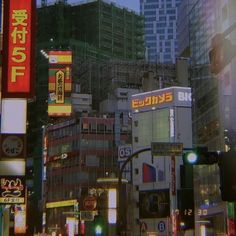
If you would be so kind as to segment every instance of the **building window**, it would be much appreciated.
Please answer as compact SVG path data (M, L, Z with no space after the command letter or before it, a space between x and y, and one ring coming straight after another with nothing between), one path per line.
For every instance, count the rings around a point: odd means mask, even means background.
M91 122L90 127L91 132L96 132L97 127L96 123L92 123Z
M138 175L139 173L139 169L137 168L135 168L135 174Z
M138 137L134 137L134 142L138 143L136 142L138 142Z
M228 17L228 12L227 5L224 5L222 9L222 18L224 22Z
M82 129L83 131L88 130L89 126L89 124L87 123L82 123Z
M104 132L105 130L105 125L103 124L98 124L97 128L98 134L100 132Z
M136 121L138 120L134 121L134 127L138 127L138 121Z

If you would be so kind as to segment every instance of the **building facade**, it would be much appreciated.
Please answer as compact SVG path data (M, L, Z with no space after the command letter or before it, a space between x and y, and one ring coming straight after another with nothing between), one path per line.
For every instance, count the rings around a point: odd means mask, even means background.
M140 7L141 13L144 17L145 25L145 40L146 54L148 61L156 62L161 63L175 63L177 55L177 19L178 15L177 8L181 1L182 0L167 0L163 1L157 0L141 0L141 4Z
M67 48L73 45L68 41L71 40L87 43L88 48L89 45L94 47L94 53L98 52L99 59L107 58L138 59L144 59L143 18L133 11L121 7L112 2L99 0L94 0L92 1L86 1L78 2L72 5L60 2L38 8L38 32L44 32L44 34L38 34L38 41L41 43L47 43L48 48L58 46L56 47ZM86 56L86 45L77 45L83 47L84 53L81 49L80 52L84 55L79 55L80 57L93 56L89 52ZM74 54L77 54L74 49Z
M189 13L193 6L195 1L197 0L182 0L177 9L178 13L177 24L177 42L178 40L177 55L179 57L190 57L189 32Z
M143 22L143 18L134 12L124 9L113 3L99 0L100 1L88 1L83 4L68 5L66 1L54 1L49 4L45 1L41 1L42 6L37 9L37 25L36 72L36 97L28 102L28 116L27 155L30 160L28 169L35 171L31 183L31 190L34 194L31 195L32 203L32 215L35 211L34 206L37 205L42 198L42 192L38 184L41 180L42 150L42 127L48 123L54 123L54 119L48 117L47 110L48 88L48 60L42 56L41 51L47 52L51 50L72 50L73 54L73 63L72 68L74 88L80 83L79 78L80 65L90 59L94 61L103 61L113 57L123 59L139 59L144 57ZM86 110L94 110L91 106L91 95L96 98L95 94L92 94L92 90L85 92L89 95L85 99L84 95L75 95L79 90L73 89L73 101L76 112ZM41 217L37 217L38 221L34 220L30 224L33 233L34 227L40 231ZM80 24L86 22L86 27ZM84 105L78 108L78 103ZM88 84L89 77L85 78ZM88 100L85 103L84 99ZM33 217L28 218L33 219Z
M163 64L149 63L143 60L134 61L113 59L106 62L99 62L89 61L86 63L81 63L78 79L81 85L81 93L93 93L93 108L98 110L100 102L108 98L108 93L112 94L115 88L143 89L145 91L167 87L171 85L186 86L188 85L188 79L189 75L188 68L188 61L184 59L178 59L175 64Z
M209 52L212 47L212 38L218 33L222 33L223 37L228 38L235 46L235 28L229 30L236 20L234 13L236 5L234 1L205 1L197 0L189 13L190 33L191 64L191 80L193 91L193 97L195 101L193 105L193 144L198 145L207 146L209 150L216 151L216 150L225 151L229 150L228 142L230 135L234 133L236 124L232 121L235 119L235 95L234 91L235 85L234 79L235 75L235 54L231 61L217 74L211 74L209 64ZM218 234L235 234L234 223L235 219L230 212L235 207L230 203L221 201L220 193L219 172L217 165L208 166L202 165L195 168L194 178L195 194L195 208L198 209L206 208L206 215L202 216L196 215L195 222L196 234L199 234L201 230ZM200 223L208 220L209 224Z
M84 205L84 198L92 195L96 198L97 204L94 208L95 214L101 215L104 221L104 227L108 224L107 213L106 186L97 182L98 178L111 177L117 176L118 169L117 156L117 147L115 143L115 118L95 117L80 117L82 118L72 119L49 126L45 129L44 138L45 143L44 150L44 195L45 193L44 212L45 217L44 228L46 232L54 232L66 233L65 225L70 217L74 218L78 210L82 211L89 210ZM76 227L82 229L83 228L86 235L92 235L94 228L91 222L89 221L83 225ZM123 145L128 142L130 133L120 130L120 141ZM72 212L72 215L66 214L66 212ZM104 190L98 194L100 189ZM95 193L90 191L95 189Z
M179 210L181 201L179 195L181 192L180 170L182 163L182 153L176 154L168 154L169 149L158 149L163 152L157 156L149 151L138 155L138 158L133 159L133 183L134 199L133 204L134 212L132 217L133 223L133 234L138 235L141 225L146 224L146 232L151 232L160 235L176 235L179 230L177 227L179 214L183 209ZM191 89L184 87L170 87L164 89L151 91L144 93L136 94L132 96L132 136L133 152L150 147L152 142L159 142L169 144L178 143L183 144L183 148L191 148L192 144L191 133L192 129L191 110Z

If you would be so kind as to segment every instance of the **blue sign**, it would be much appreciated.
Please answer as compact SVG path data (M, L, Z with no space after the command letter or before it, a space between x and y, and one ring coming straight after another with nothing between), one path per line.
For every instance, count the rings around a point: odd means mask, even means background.
M160 232L164 232L165 230L165 222L164 221L160 221L158 224L158 231Z

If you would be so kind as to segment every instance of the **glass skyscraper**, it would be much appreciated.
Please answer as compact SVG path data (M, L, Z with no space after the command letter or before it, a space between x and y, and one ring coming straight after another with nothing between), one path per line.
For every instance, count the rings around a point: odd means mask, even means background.
M175 60L177 52L177 29L176 31L177 8L181 1L182 0L140 0L140 9L141 13L144 17L145 23L145 37L146 53L146 57L150 62L165 63L175 63Z
M236 1L226 0L197 0L193 6L189 13L189 31L191 58L191 80L194 103L193 104L193 144L197 146L207 146L209 150L214 151L218 150L227 152L229 148L227 139L229 134L234 133L236 129L235 120L235 90L236 86L235 81L236 62L235 55L231 62L226 65L218 74L211 74L210 69L209 52L212 47L212 40L217 33L221 33L235 45L235 38L236 32L235 28L229 32L230 27L234 25L236 21L235 15L236 5ZM224 235L227 231L227 235L235 235L235 218L230 209L234 209L233 203L228 203L221 200L220 191L220 182L218 165L200 165L194 167L194 192L195 210L201 210L205 209L205 215L195 214L195 235L200 235L200 229L204 228L207 234L213 232L217 235ZM202 222L208 221L207 225Z

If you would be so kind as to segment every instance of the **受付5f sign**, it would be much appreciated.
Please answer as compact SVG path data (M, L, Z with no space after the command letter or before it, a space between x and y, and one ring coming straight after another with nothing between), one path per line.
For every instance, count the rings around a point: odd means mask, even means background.
M4 18L3 41L3 78L2 76L3 90L2 90L4 98L14 97L27 98L32 97L33 93L34 61L34 41L35 21L34 17L35 11L35 0L9 0L4 2Z

